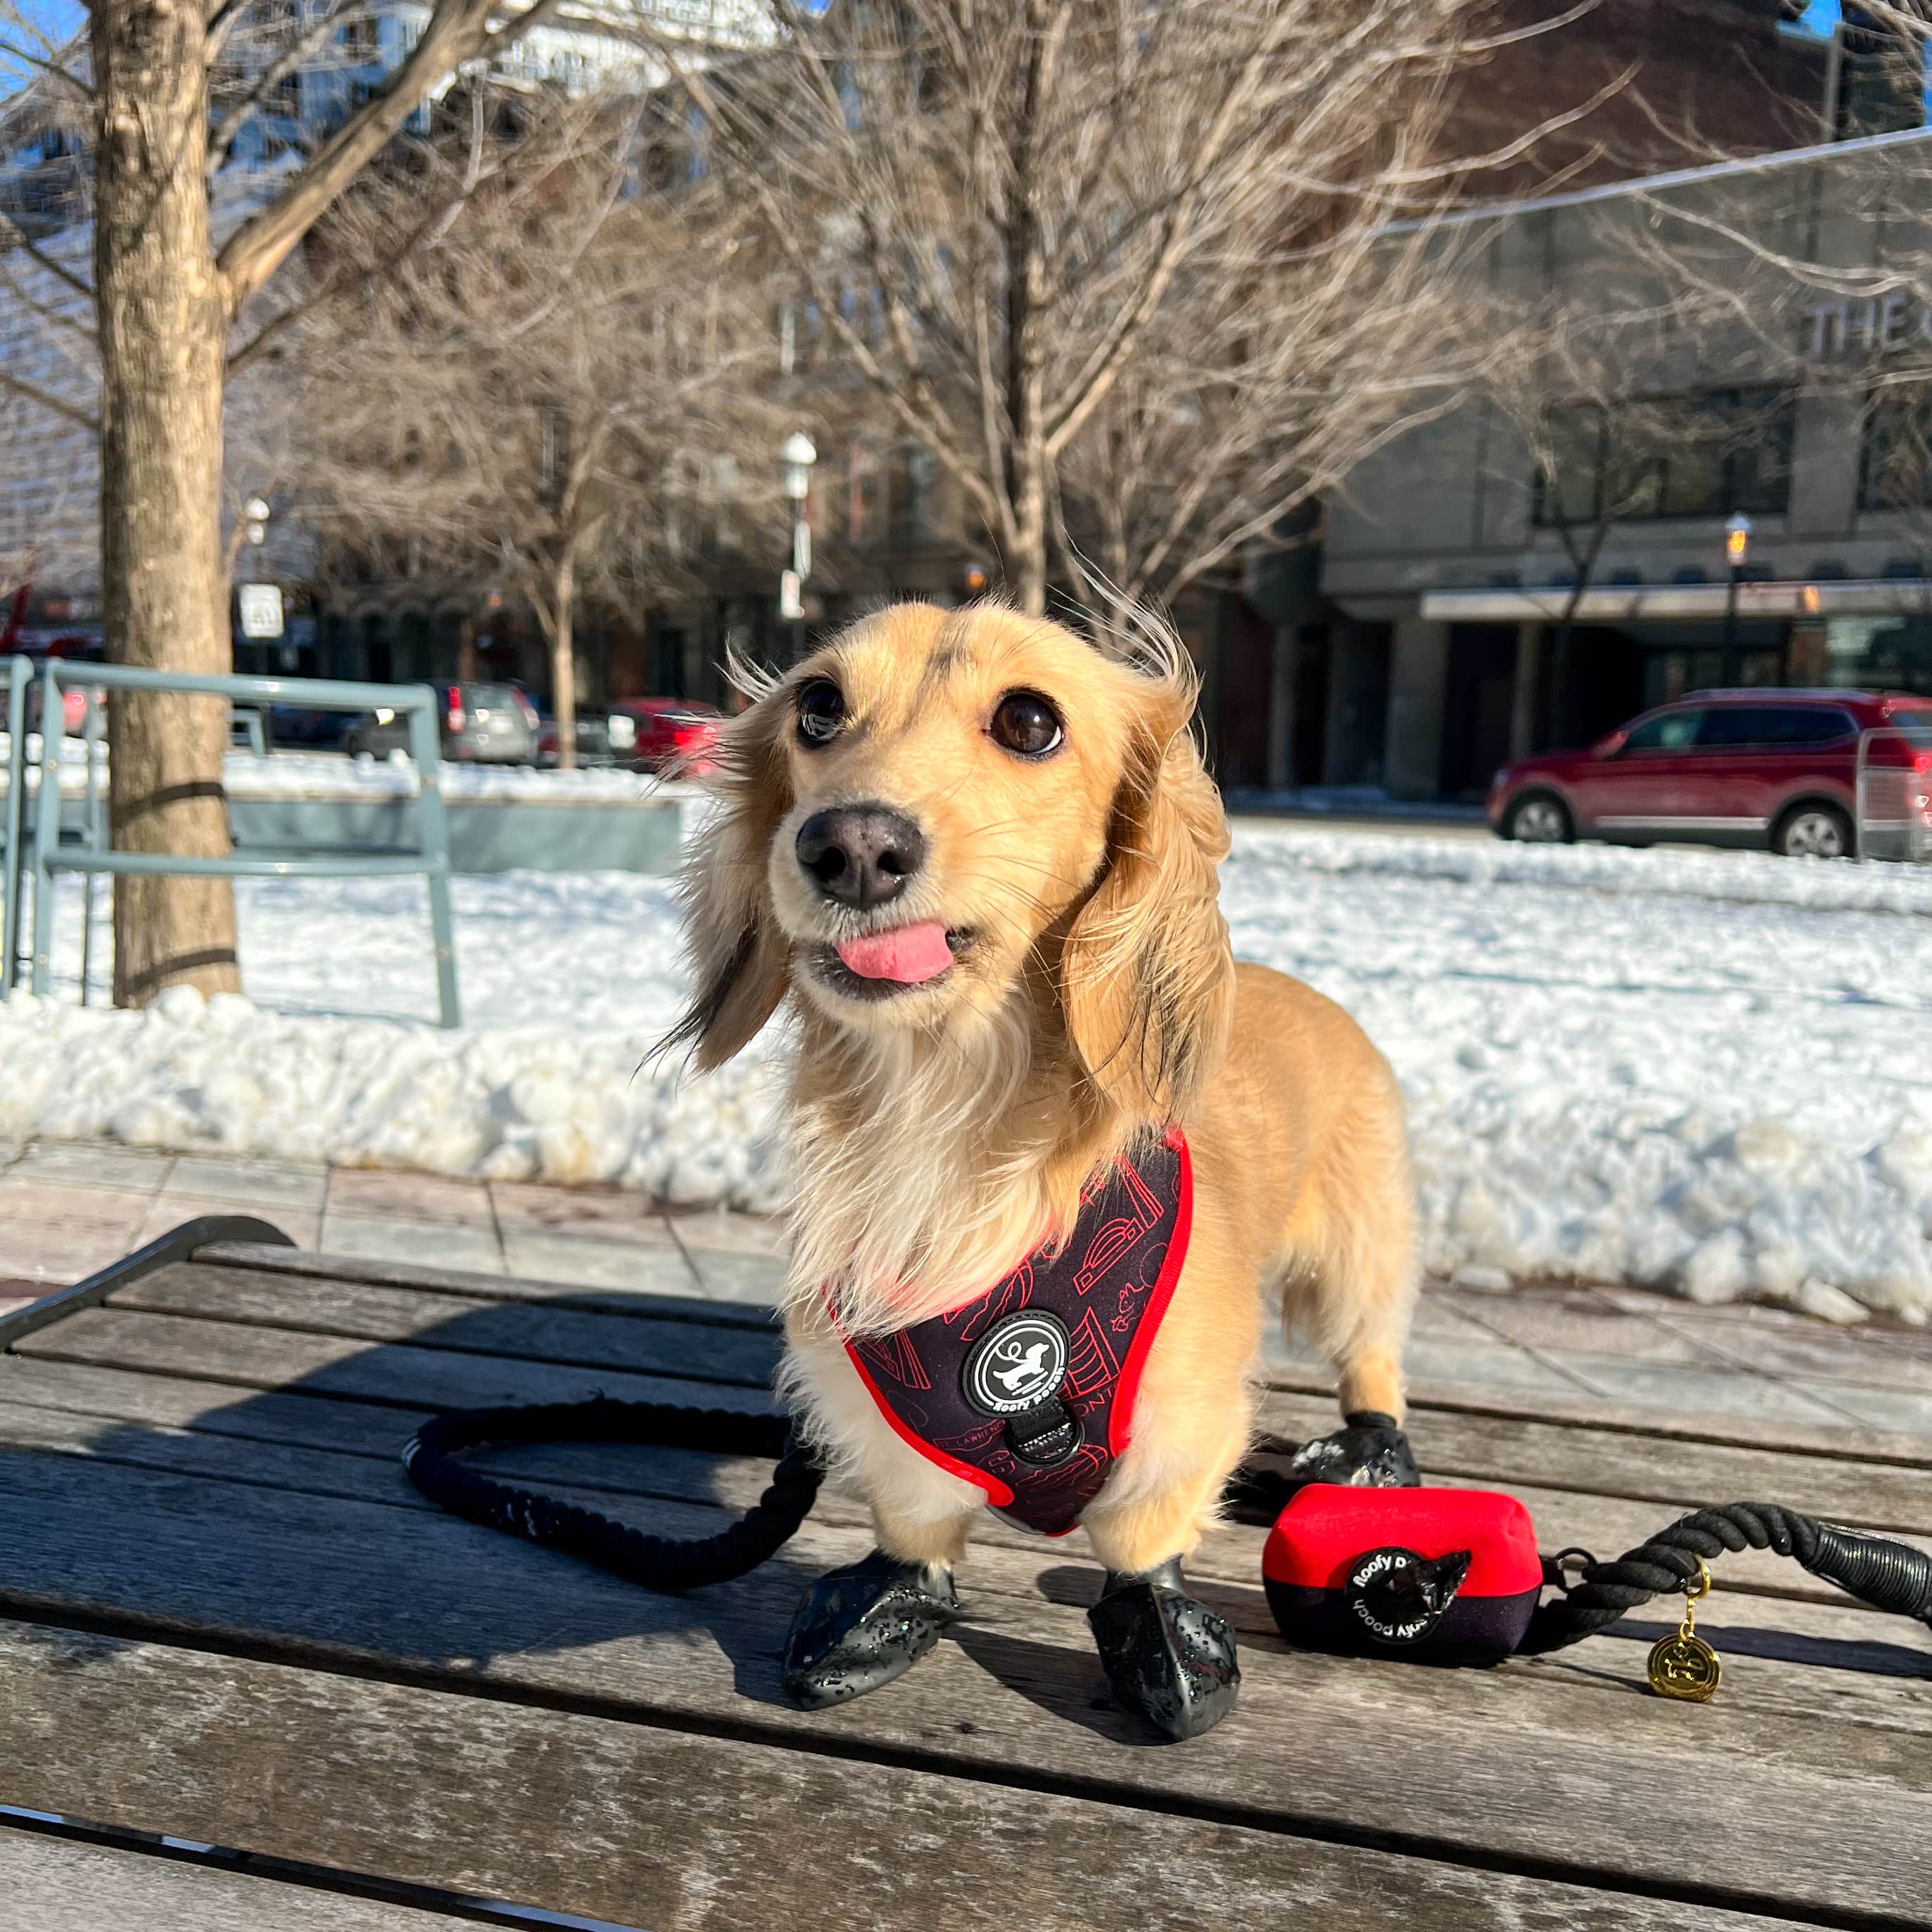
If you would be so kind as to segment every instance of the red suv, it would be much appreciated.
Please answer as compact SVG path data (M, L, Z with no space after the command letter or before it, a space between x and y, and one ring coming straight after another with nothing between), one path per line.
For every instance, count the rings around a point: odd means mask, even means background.
M1858 748L1868 731L1868 820L1876 797L1872 780L1886 780L1885 822L1904 832L1906 850L1917 854L1932 838L1932 700L1846 690L1756 689L1697 692L1644 715L1586 751L1547 754L1498 770L1487 798L1490 824L1503 838L1544 842L1590 837L1642 845L1665 840L1764 848L1786 856L1845 856L1856 849Z

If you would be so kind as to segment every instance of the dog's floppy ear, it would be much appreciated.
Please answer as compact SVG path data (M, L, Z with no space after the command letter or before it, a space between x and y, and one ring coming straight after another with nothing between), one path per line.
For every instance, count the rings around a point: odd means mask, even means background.
M1062 956L1060 994L1070 1039L1090 1078L1112 1104L1142 1120L1163 1124L1181 1114L1224 1052L1234 1004L1233 962L1228 929L1218 905L1218 866L1230 845L1219 794L1205 772L1190 729L1196 680L1178 655L1155 676L1144 678L1123 776L1114 803L1106 868L1070 927Z
M715 802L683 871L680 888L685 906L688 950L695 988L691 1006L661 1043L658 1051L689 1044L699 1070L715 1070L742 1052L770 1019L788 990L788 950L770 904L766 868L772 837L791 803L783 769L782 739L791 715L784 691L767 686L746 712L722 727L711 788Z

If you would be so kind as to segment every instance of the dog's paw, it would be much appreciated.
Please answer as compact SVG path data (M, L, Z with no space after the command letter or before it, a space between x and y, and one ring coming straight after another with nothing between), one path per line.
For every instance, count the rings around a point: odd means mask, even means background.
M1304 1444L1289 1462L1288 1480L1295 1487L1311 1482L1359 1486L1400 1487L1420 1486L1420 1478L1406 1434L1392 1417L1375 1411L1358 1411L1346 1416L1344 1428Z
M1235 1704L1240 1678L1233 1632L1224 1618L1185 1594L1178 1558L1138 1576L1109 1576L1102 1598L1087 1612L1102 1664L1117 1699L1165 1736L1178 1742L1202 1735L1225 1717Z
M942 1631L958 1618L957 1600L951 1575L946 1570L901 1562L876 1549L860 1562L830 1572L811 1586L801 1600L787 1636L782 1681L787 1699L801 1708L817 1709L844 1702L882 1687L902 1675L934 1646Z

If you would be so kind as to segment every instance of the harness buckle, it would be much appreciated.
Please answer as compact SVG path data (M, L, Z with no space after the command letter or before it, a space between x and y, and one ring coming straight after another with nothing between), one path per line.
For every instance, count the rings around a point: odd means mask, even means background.
M1057 1396L1049 1396L1033 1407L1008 1419L1004 1433L1007 1448L1019 1460L1036 1467L1050 1467L1068 1460L1079 1448L1082 1434L1078 1419Z

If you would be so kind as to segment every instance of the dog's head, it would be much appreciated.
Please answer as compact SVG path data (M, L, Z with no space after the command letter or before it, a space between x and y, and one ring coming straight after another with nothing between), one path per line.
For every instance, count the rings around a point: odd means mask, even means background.
M986 604L952 612L917 604L895 607L857 623L768 688L725 730L716 782L724 806L688 880L698 995L676 1033L706 1068L729 1060L764 1026L789 990L832 1025L858 1034L945 1033L967 1042L975 1022L1022 996L1055 1010L1083 1071L1109 1103L1142 1119L1162 1121L1178 1112L1223 1048L1232 1000L1232 958L1217 901L1216 866L1228 847L1222 812L1189 731L1196 681L1179 647L1138 668L1110 656L1058 626Z

